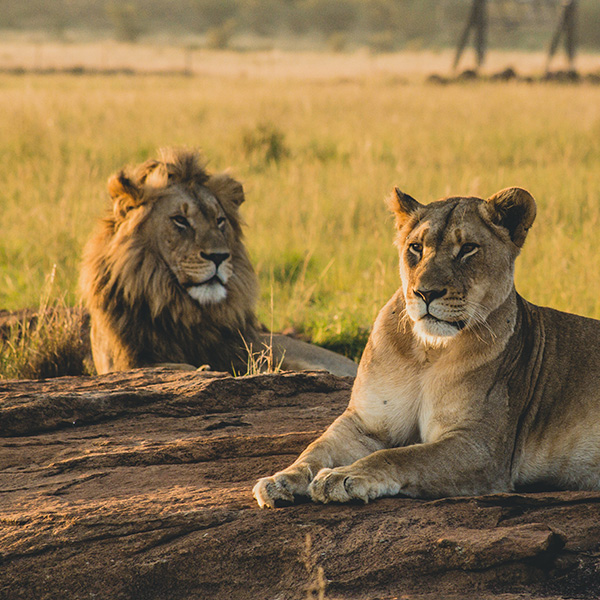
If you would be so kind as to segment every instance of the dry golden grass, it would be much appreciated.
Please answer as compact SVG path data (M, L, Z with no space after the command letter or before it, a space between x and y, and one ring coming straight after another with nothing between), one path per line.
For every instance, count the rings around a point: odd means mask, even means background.
M485 197L508 185L527 187L539 202L538 218L517 267L518 291L534 302L600 318L600 87L581 85L476 83L438 87L413 75L432 59L427 56L311 55L197 53L197 76L0 76L0 129L3 175L0 214L0 308L14 309L38 305L44 280L56 264L55 287L74 305L80 252L96 220L107 207L105 181L119 167L148 158L162 145L185 145L203 148L214 171L229 167L246 183L247 203L242 210L248 223L247 241L263 287L260 318L280 330L291 325L321 343L358 353L376 312L398 284L392 225L382 201L395 185L424 202L450 194L473 194Z
M447 73L453 64L454 50L409 50L391 53L374 53L365 48L345 53L325 53L316 51L288 52L280 50L268 50L248 52L202 50L195 38L180 40L180 45L153 43L128 44L112 40L66 43L41 37L36 42L31 35L12 33L0 40L0 69L69 69L77 67L93 70L124 69L152 73L190 70L195 76L246 77L264 79L300 79L325 80L351 78L369 78L374 76L401 77L419 80L432 73ZM511 66L524 75L539 75L546 68L546 51L524 52L504 50L491 50L488 54L483 72L494 73ZM600 67L600 55L581 52L577 59L577 66L582 72L597 71ZM460 64L461 69L475 65L474 51L467 50ZM560 69L568 66L564 56L558 53L552 64L553 68Z

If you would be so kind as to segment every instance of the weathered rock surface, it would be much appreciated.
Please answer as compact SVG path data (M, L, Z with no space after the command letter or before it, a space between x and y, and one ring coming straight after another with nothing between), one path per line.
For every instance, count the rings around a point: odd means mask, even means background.
M395 498L378 500L370 504L343 506L305 504L273 510L259 510L250 493L255 479L288 465L347 405L352 381L323 373L264 375L236 379L219 374L179 372L153 368L90 378L63 378L41 381L0 381L0 599L141 599L290 599L316 597L326 583L328 598L382 599L401 598L600 598L600 494L571 492L499 495L426 501Z

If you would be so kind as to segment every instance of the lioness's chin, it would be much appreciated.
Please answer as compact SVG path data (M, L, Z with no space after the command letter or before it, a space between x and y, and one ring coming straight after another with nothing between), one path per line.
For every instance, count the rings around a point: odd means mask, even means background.
M227 295L227 289L220 282L212 281L207 283L187 288L187 291L190 296L200 304L215 304L224 301Z
M413 330L416 336L426 345L436 347L444 347L463 329L464 325L460 324L453 324L427 316L414 322Z

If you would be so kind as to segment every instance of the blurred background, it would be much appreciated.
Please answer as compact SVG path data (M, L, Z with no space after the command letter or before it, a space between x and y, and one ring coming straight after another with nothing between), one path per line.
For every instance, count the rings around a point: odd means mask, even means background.
M377 52L387 52L405 49L440 49L455 45L472 9L472 0L143 0L51 0L2 0L0 4L0 33L4 40L19 37L40 43L46 41L75 42L105 40L128 42L157 42L210 48L246 50L267 49L325 49L337 51L349 51L364 47ZM487 0L489 48L537 50L548 48L561 8L562 0ZM591 51L600 49L600 3L596 0L578 0L578 39L581 49Z
M377 312L399 285L393 225L383 201L396 185L424 203L449 195L474 195L484 198L512 184L528 188L538 202L538 216L516 269L517 290L532 302L600 319L600 1L577 0L575 19L565 19L569 0L52 0L0 0L0 309L63 315L39 328L0 327L0 378L82 372L81 322L63 317L79 305L78 280L82 249L109 204L105 181L120 168L155 157L162 146L184 146L202 149L213 172L229 168L245 185L246 242L261 283L258 317L274 331L289 331L358 360ZM454 69L460 39L466 43L458 68ZM556 56L547 60L554 39ZM478 18L485 3L485 24ZM481 66L477 54L486 51Z

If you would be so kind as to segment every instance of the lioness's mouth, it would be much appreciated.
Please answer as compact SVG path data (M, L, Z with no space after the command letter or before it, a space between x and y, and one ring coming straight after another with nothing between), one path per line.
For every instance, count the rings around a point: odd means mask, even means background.
M431 320L436 322L443 323L447 324L454 327L459 331L465 328L467 324L467 322L463 320L455 321L453 322L440 319L428 313L428 314L423 317L423 319Z

